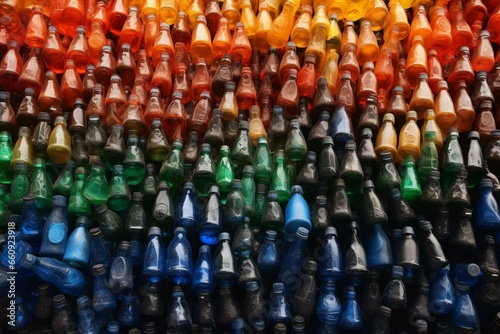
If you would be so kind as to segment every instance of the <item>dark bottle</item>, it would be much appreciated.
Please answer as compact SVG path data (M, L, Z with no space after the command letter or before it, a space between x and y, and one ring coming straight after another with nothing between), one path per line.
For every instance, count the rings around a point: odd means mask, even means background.
M440 183L440 175L439 171L430 171L428 176L427 181L424 185L422 191L422 195L420 201L420 206L422 210L426 213L430 213L434 212L442 205L443 199Z
M106 166L110 169L115 165L122 163L125 157L126 148L123 133L124 135L124 128L120 125L114 125L112 128L111 133L106 142L102 151L102 159Z
M351 221L351 236L346 248L344 259L345 274L352 284L359 285L364 277L368 273L367 264L367 258L365 250L360 240L359 235L359 224L355 221Z
M444 205L452 209L456 209L456 210L470 206L470 195L467 189L467 170L463 167L458 173L454 181L450 185L448 189L444 198ZM441 183L443 186L443 179Z
M483 176L483 152L481 146L479 142L479 133L475 131L471 131L468 135L467 138L469 142L468 149L466 157L466 168L468 172L467 182L468 188L475 188Z
M418 246L414 238L414 232L412 226L405 226L402 230L403 237L399 243L399 247L397 253L397 265L402 267L406 270L415 270L420 267L419 258L419 251Z
M338 221L340 224L345 225L351 221L352 215L351 209L350 202L345 189L346 187L344 180L341 178L337 178L334 183L334 187L332 195L330 198L329 206L330 208L330 221Z
M33 317L35 321L43 325L49 325L52 317L53 311L53 298L49 290L50 286L48 283L41 283L38 287L37 292L38 290L38 296L36 297L34 310L33 311Z
M309 197L315 193L316 193L316 188L319 183L319 174L317 168L316 162L316 158L317 154L313 151L308 151L306 156L306 160L299 172L296 178L296 184L300 185L304 190L305 196Z
M245 202L242 191L242 185L240 180L234 179L231 184L231 190L227 197L226 202L224 214L225 222L224 221L226 230L231 231L235 231L244 221L245 217L244 210Z
M284 291L285 289L284 284L280 282L273 284L271 295L271 300L272 304L268 316L268 327L273 328L276 324L281 323L290 328L292 324L292 318L289 304L286 299Z
M42 157L46 156L46 152L48 145L49 140L52 129L51 127L50 116L49 114L41 111L38 115L38 122L33 132L32 140L33 150L36 156L40 156Z
M87 130L85 134L85 145L87 148L87 153L91 155L99 155L102 153L108 138L106 132L102 126L101 126L99 117L97 115L93 115L89 117L89 121Z
M108 288L106 278L106 269L104 264L97 264L92 267L93 277L93 290L92 307L95 311L99 313L104 312L112 312L116 310L116 302L115 297Z
M213 326L214 320L213 318L215 309L213 301L211 296L209 292L204 291L197 294L197 298L193 315L193 322L199 326L210 328Z
M382 293L380 289L381 288L379 283L380 277L380 273L377 271L370 271L367 280L364 285L363 290L361 302L362 309L364 313L366 321L372 320L376 315L379 309L382 305Z
M219 234L218 239L218 245L215 254L214 258L215 266L215 278L220 280L224 280L236 278L237 274L237 269L233 252L230 245L231 238L229 233L224 232Z
M429 293L429 308L432 313L436 315L451 315L454 309L455 299L455 295L453 286L449 270L449 266L446 266L438 271L435 275L430 284Z
M392 155L390 151L382 151L380 155L381 166L377 174L376 183L377 189L381 195L386 196L395 188L400 188L401 184L401 179L392 160Z
M405 286L402 280L403 278L403 267L397 266L392 266L391 280L386 286L382 295L382 303L392 309L405 309L407 306L407 295Z
M362 167L356 152L356 145L354 141L348 141L345 145L345 154L339 169L339 176L345 181L346 187L346 194L351 195L360 191L363 182L364 176Z
M204 205L199 226L199 237L201 242L207 245L217 245L217 237L222 230L223 224L223 214L222 207L220 202L220 198L219 189L217 186L212 186L209 191L207 200Z
M66 333L70 331L74 331L77 329L76 316L74 311L66 301L64 294L59 294L53 297L53 304L54 308L52 317L51 326L52 331L58 334Z
M324 109L319 115L318 120L312 128L308 135L307 140L307 145L309 149L318 152L320 149L322 141L329 133L329 125L330 113Z
M99 331L98 325L95 312L91 307L88 296L84 295L77 298L77 305L78 327L78 331L81 333L94 333Z
M317 263L313 260L309 260L302 266L302 272L298 286L290 300L291 314L303 316L307 322L312 320L314 313L314 307L316 303L316 284L315 275L317 268Z
M261 222L262 226L265 230L273 230L277 231L281 229L284 225L285 221L282 209L278 202L278 195L275 191L270 191L267 196L267 200L265 204L264 209L262 216Z
M321 181L330 181L336 178L338 174L339 170L339 165L338 161L337 156L334 151L334 144L333 139L329 136L325 136L321 142L321 151L319 156L319 160L318 167L319 177Z
M129 208L131 196L129 187L127 182L124 176L123 167L122 165L114 165L113 168L113 175L111 180L109 188L107 205L113 210L117 211L121 211Z
M263 276L268 277L275 277L280 264L280 254L276 242L277 236L277 232L272 230L267 230L265 235L265 239L259 251L257 259L257 264L259 269Z
M278 275L277 282L284 282L286 290L286 295L290 295L290 293L296 289L299 282L299 277L303 260L305 256L305 242L308 238L309 232L306 228L300 227L296 230L295 239L288 249L283 259L280 271Z
M432 270L438 270L448 265L448 261L442 249L441 245L432 232L433 227L431 223L424 220L419 223L419 229L422 236L421 243L424 253L426 256L428 266Z
M219 109L214 109L212 112L212 116L208 124L208 128L204 135L204 143L210 144L213 149L218 152L220 148L224 143L224 136L222 122L222 111Z
M390 205L390 220L391 226L396 227L402 227L408 225L413 225L417 217L415 212L412 208L406 201L402 199L401 195L400 190L395 188L391 191L389 195Z
M381 202L374 190L375 187L373 182L370 180L364 182L364 193L363 191L364 199L364 206L366 223L370 225L379 224L385 224L388 222L388 218L383 207Z
M126 329L130 329L135 327L139 325L140 319L139 309L139 305L134 294L132 293L127 293L123 295L122 300L117 313L117 320L121 328Z
M183 152L182 151L183 148L181 140L175 140L172 145L172 150L163 162L159 173L159 177L161 181L166 181L168 185L172 191L172 193L176 193L179 189L183 178L184 168Z
M389 307L385 306L380 306L379 310L378 308L377 314L371 323L369 329L370 327L370 333L375 334L389 334L391 326L390 325L392 311Z
M344 297L340 314L338 327L342 330L349 332L353 332L360 331L363 327L364 322L359 303L357 302L356 297L356 292L355 288L351 286L347 286L344 291Z
M333 227L330 226L325 229L324 236L324 245L322 250L320 259L319 264L319 276L322 281L337 281L341 279L343 274L342 257L337 239L337 230Z
M393 254L390 241L386 233L382 228L380 224L375 224L370 226L368 232L365 243L367 252L367 265L369 270L379 270L383 269L388 268L393 265Z
M232 323L235 319L239 317L241 312L239 307L240 303L237 302L236 297L231 286L228 281L223 280L218 290L218 293L216 301L215 319L215 323L219 326L226 327Z
M54 184L53 189L53 195L60 195L64 196L68 198L70 196L73 183L74 162L70 159L66 164L66 165L63 171L59 175Z
M183 227L189 233L194 232L198 227L200 220L200 209L197 201L195 197L195 188L193 183L187 182L184 185L183 191L176 208L175 215L175 227Z
M153 206L152 216L152 224L160 228L162 237L165 237L172 234L174 227L174 210L173 203L170 191L167 182L161 181L158 185L158 191L155 198Z
M241 266L241 259L240 257L243 252L248 252L252 251L255 241L253 233L250 227L250 219L247 217L245 217L244 223L239 226L236 230L233 235L232 244L232 249L239 261Z
M380 126L379 123L378 110L377 106L378 100L376 95L371 95L366 99L366 104L362 111L358 121L358 125L357 128L361 131L366 128L370 128L375 136L378 132Z
M132 134L128 136L127 149L125 153L125 157L123 161L124 173L126 179L129 185L133 185L132 186L141 184L144 180L146 168L145 158L143 152L139 146L139 140L137 136Z
M367 166L376 167L378 164L378 159L373 143L373 131L369 128L364 128L361 133L361 141L358 147L357 153L359 159L363 166Z
M283 150L283 146L287 137L287 133L288 127L286 122L283 116L283 108L279 105L275 105L273 108L272 117L270 121L270 124L268 128L268 134L271 140L272 146L271 148L273 152L279 148Z
M251 326L254 327L255 323L259 320L264 320L266 315L264 311L265 307L265 302L264 297L260 291L258 282L254 281L250 281L245 284L245 294L243 304L243 314Z
M89 267L93 267L95 265L100 264L104 265L105 269L109 270L111 263L111 254L108 246L106 242L103 238L101 230L99 227L94 227L89 230L90 236L90 248Z
M412 324L418 319L422 319L428 322L433 322L434 318L429 309L429 299L428 295L429 291L429 283L425 280L421 280L418 284L417 294L414 298L412 303L408 306L409 320Z
M231 157L231 159L235 167L235 169L242 168L247 165L251 165L253 157L253 147L249 135L249 123L246 121L240 121L238 126L239 130L238 134L234 142Z
M138 192L134 192L132 195L132 199L128 215L127 216L126 223L125 227L128 234L129 238L138 240L142 241L146 239L147 233L147 226L148 224L146 214L143 205L143 197L142 193Z
M476 250L477 244L474 232L471 221L472 217L472 211L469 209L464 209L459 220L455 225L455 227L452 232L450 243L452 245L463 252L468 252Z
M238 284L243 287L247 282L254 281L261 282L261 277L260 273L256 264L251 256L251 250L246 250L244 251L240 251L238 255L239 268L238 273Z
M158 162L162 162L167 156L169 152L169 147L166 135L165 134L160 119L156 118L152 120L151 129L147 142L147 154L149 158L153 161Z
M99 226L102 232L103 236L107 239L115 241L121 241L124 234L125 229L125 225L122 220L120 216L115 212L109 209L105 203L95 208L97 214Z
M455 307L452 316L452 323L460 330L464 331L477 328L480 325L478 316L479 315L469 295L469 286L466 284L460 282L456 284L457 295L455 301Z
M186 148L183 153L184 155L184 159L185 163L194 166L199 157L199 146L198 142L199 136L198 132L192 131L188 133L188 142L186 146Z
M332 116L330 120L330 134L334 141L341 144L354 139L353 125L352 122L351 117L348 113L346 107L347 99L343 96L339 96L335 109Z
M130 256L130 251L131 247L129 242L123 241L119 244L117 253L112 263L110 270L108 281L108 286L111 292L115 293L119 293L124 291L133 289L134 285L133 283L132 268L132 264Z
M480 245L480 251L478 260L478 264L482 272L495 272L500 273L499 268L497 262L497 258L495 250L495 240L491 235L486 235L482 237Z
M211 156L211 148L210 144L204 143L201 147L201 151L200 156L196 164L193 176L193 182L200 196L206 196L211 186L215 184L215 179L216 169L215 164Z
M297 119L292 119L290 122L290 128L288 132L287 139L285 145L285 155L287 160L294 161L299 161L303 160L307 153L307 144L305 139L300 129L300 124Z
M157 283L153 283L149 285L148 290L145 295L141 302L140 307L140 312L141 316L148 318L158 318L162 317L164 313L163 308L163 300L160 295L160 287ZM146 333L146 329L144 327L144 333ZM143 326L146 327L146 322Z
M312 206L311 211L311 216L312 230L314 234L318 236L322 236L325 230L329 225L330 220L328 208L327 206L328 202L327 197L323 195L317 195L315 202Z

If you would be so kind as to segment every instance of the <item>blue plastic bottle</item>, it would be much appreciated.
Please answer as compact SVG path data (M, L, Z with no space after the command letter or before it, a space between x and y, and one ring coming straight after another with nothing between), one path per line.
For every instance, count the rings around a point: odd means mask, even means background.
M193 272L193 278L191 288L195 293L205 292L204 291L212 293L215 289L215 285L214 274L215 266L211 256L211 252L210 247L206 245L202 245L199 250L198 259L194 265Z
M367 264L369 270L379 270L389 268L393 265L393 259L391 245L390 241L386 233L382 228L380 224L375 224L368 230L365 246L367 257Z
M21 262L21 266L32 270L43 280L52 284L62 292L68 295L77 296L84 294L87 290L87 283L84 275L79 270L69 266L57 259L44 257L37 257L31 254L25 254Z
M277 281L285 284L286 294L288 297L296 288L300 280L300 275L305 253L305 242L308 237L309 231L303 227L299 227L296 232L296 238L286 253L281 264L281 269L278 276Z
M500 220L499 209L498 204L493 196L492 191L493 184L491 180L485 178L479 182L479 195L476 201L474 211L475 229L476 229L482 232L500 232Z
M435 275L430 284L429 295L429 308L432 313L438 315L450 315L454 310L455 299L455 295L453 285L451 279L449 269L449 265L444 268L439 270Z
M363 320L361 311L360 306L356 299L356 292L355 288L351 286L347 286L344 291L344 297L339 318L339 328L346 331L360 331L363 327Z
M133 268L142 267L144 256L144 245L141 241L136 239L132 239L130 242L130 257Z
M303 196L303 191L301 186L296 185L291 188L291 197L286 207L285 216L286 221L284 229L286 234L295 234L298 228L302 227L310 231L312 227L310 216L310 210L308 205Z
M359 235L359 224L355 221L351 221L351 237L347 245L344 260L345 274L350 283L355 286L359 286L364 278L368 273L367 264L367 258L365 250L360 240Z
M158 227L150 227L148 234L148 240L145 248L144 255L144 259L142 269L142 275L146 280L150 282L155 283L159 282L163 280L165 276L166 270L165 248L161 239L161 229Z
M139 305L134 294L132 293L128 293L123 296L122 301L118 310L117 320L121 328L126 329L130 329L139 325L140 321Z
M37 254L40 248L42 237L43 232L43 228L40 217L35 206L35 199L31 196L23 198L23 209L19 229L21 232L21 239L27 242L31 245L33 254Z
M336 228L331 226L326 228L324 235L324 243L319 260L319 276L322 281L338 281L342 278L343 270L342 257L339 246L337 240L337 232Z
M472 330L479 326L479 322L478 315L477 311L469 295L469 288L467 284L462 283L458 283L456 286L457 294L455 302L455 305L452 316L452 321L455 326L461 329Z
M110 250L108 245L104 239L103 240L101 229L98 227L94 227L89 230L90 238L90 246L89 267L91 268L97 264L103 264L108 272L112 261Z
M10 231L13 233L15 244L14 253L12 253L12 249L9 247L4 247L1 254L1 262L4 266L12 271L24 271L21 266L21 261L24 255L32 253L32 247L26 242L21 239L21 232L18 231L9 230L9 240L8 238L10 244L12 234L10 234ZM11 267L12 263L11 256L14 256L14 268ZM9 220L11 223L14 219L12 214Z
M125 290L129 290L133 289L132 263L130 257L130 243L126 241L123 241L119 244L117 253L111 265L108 281L108 286L111 292L115 293L119 293Z
M170 306L167 314L166 319L168 329L178 333L191 333L192 325L192 319L190 310L185 298L181 287L177 286L172 289L172 294L169 303Z
M186 285L190 283L192 279L192 250L189 242L187 239L186 230L182 227L177 227L174 231L174 236L167 249L166 256L166 270L167 278L176 285Z
M94 310L90 306L89 298L85 295L78 298L77 303L78 327L78 333L95 334L99 334L99 329L98 324Z
M288 329L291 329L292 323L292 318L290 308L286 298L284 294L284 284L279 282L273 284L271 295L271 300L272 304L268 316L268 328L273 328L278 323L282 323L286 325Z
M175 211L175 227L183 227L189 233L195 232L197 228L200 221L200 210L197 202L195 196L195 188L194 184L190 182L185 182L182 194Z
M470 288L476 285L479 279L482 275L480 267L474 263L458 263L452 267L452 275L454 279L455 284L459 283L463 283L467 284Z
M237 278L237 268L235 260L234 254L231 247L231 238L228 232L224 232L219 235L218 240L218 245L214 257L215 271L214 275L216 279L221 280L231 280Z
M68 223L66 213L66 209L67 199L63 196L57 195L52 197L52 210L45 223L42 236L42 240L39 255L45 257L51 257L57 259L62 260L66 248L68 235Z
M92 307L95 311L99 313L106 312L111 312L115 311L117 306L116 302L115 297L108 288L106 278L106 267L102 264L97 264L92 267L93 273L93 292Z
M199 236L200 240L203 244L210 245L216 245L218 236L222 232L223 222L223 213L221 205L220 198L219 188L216 186L211 186L208 192L208 197L203 209L201 220L199 227Z
M320 295L318 299L316 307L316 311L318 318L323 325L327 324L332 326L334 328L337 326L341 310L341 304L338 298L335 293L335 283L332 281L324 281L321 290Z
M89 222L88 217L82 216L77 219L75 228L68 239L67 247L66 248L63 259L63 262L74 267L86 267L88 263L90 255L90 234L88 230Z
M275 277L280 265L280 256L278 248L276 244L277 235L276 231L271 230L266 231L265 239L259 251L257 259L257 265L260 271L263 275L271 277Z

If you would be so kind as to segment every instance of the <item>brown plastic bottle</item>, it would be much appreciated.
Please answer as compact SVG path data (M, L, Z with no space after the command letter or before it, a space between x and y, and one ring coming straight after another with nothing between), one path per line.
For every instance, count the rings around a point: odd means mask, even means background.
M15 112L10 102L10 92L0 92L0 109L3 111L0 114L0 131L6 131L10 133L10 134L14 136L18 130L18 126Z
M427 82L428 77L426 73L421 73L418 78L418 83L416 87L413 92L411 100L409 105L409 109L417 111L420 120L423 118L423 114L429 109L434 109L434 96Z
M177 66L177 70L175 75L175 79L173 85L173 91L180 91L183 95L182 103L186 104L190 101L192 97L191 86L188 80L187 75L187 69L185 63L181 63Z
M475 72L484 71L489 73L493 69L495 62L494 54L492 45L490 41L490 33L486 30L481 31L472 55L471 61L472 67Z
M189 118L188 127L189 131L195 131L200 134L204 134L208 128L208 124L210 120L212 108L211 107L211 99L210 92L205 91L200 94L200 98L196 104L190 119Z
M60 88L55 73L51 71L47 71L45 74L45 81L38 98L38 103L42 111L49 112L51 106L60 106L62 101L61 96Z
M299 91L297 85L297 73L296 69L292 69L288 72L288 76L287 80L279 92L278 96L276 100L276 104L283 107L283 114L285 118L290 119L296 118L298 109L299 95Z
M459 80L464 80L469 86L473 82L474 78L474 71L473 71L469 56L469 48L466 46L462 46L459 50L458 54L453 64L450 69L447 80L452 88Z
M337 87L337 91L335 95L337 101L343 98L345 108L347 113L352 116L356 110L355 95L354 90L352 86L352 78L350 72L346 72L341 74L339 83Z
M457 117L456 125L455 126L460 133L468 132L471 131L476 114L473 106L472 101L467 91L467 86L464 80L459 80L456 85L456 89L453 95L453 101L454 107Z
M171 96L172 92L172 78L170 68L170 59L168 53L161 53L161 60L156 67L151 80L151 86L159 88L162 95L166 99Z
M18 90L18 80L23 68L23 61L19 52L19 48L18 43L14 41L10 41L7 53L4 56L0 64L0 91L13 91Z
M38 115L41 111L41 110L36 99L36 93L34 89L30 88L26 88L24 91L24 96L19 107L17 111L16 118L17 122L19 126L26 126L33 130L38 122Z
M277 90L280 86L279 79L279 66L280 64L278 54L278 50L274 48L269 48L267 59L265 60L264 65L261 69L260 78L262 81L267 74L271 80L273 88Z
M131 94L128 100L128 106L124 114L123 121L123 125L126 135L135 134L140 137L145 136L147 129L143 111L141 105L139 95Z
M186 13L183 11L179 11L179 17L176 23L175 23L171 34L174 45L178 42L184 43L184 47L186 48L186 51L190 49L191 39L191 32L188 26L187 17Z
M363 66L363 71L359 78L358 83L356 97L359 106L364 107L366 103L367 98L371 95L376 95L378 88L377 83L377 79L374 73L374 66L373 62L365 62Z
M66 64L66 69L62 76L60 94L63 108L69 110L73 107L74 101L78 98L83 98L83 88L81 79L76 69L73 59L67 59Z
M144 117L146 124L147 128L150 130L153 119L158 118L163 120L164 114L164 107L160 92L157 87L153 87L150 91L148 102L145 109L144 113Z
M232 36L229 27L228 20L224 17L219 20L218 28L214 36L212 43L214 58L219 59L230 52L232 40Z
M105 124L106 116L105 92L104 88L102 84L96 84L94 87L92 96L88 103L86 114L88 118L89 117L94 115L99 117L103 126Z
M261 116L260 117L263 124L265 128L268 128L270 124L272 112L271 107L269 101L269 97L267 96L263 96L259 98L259 103Z
M84 98L85 104L91 99L96 82L96 80L94 74L94 64L93 66L92 64L87 66L86 72L82 81L83 96Z
M395 118L395 125L396 129L400 129L405 121L407 115L408 109L408 105L405 100L403 94L404 92L402 86L395 86L392 90L392 94L388 104L387 113L393 114Z
M212 91L213 97L216 101L220 101L224 94L225 84L230 81L232 81L231 60L231 55L227 54L223 56L223 58L219 64L217 69L213 76L212 83Z
M427 64L428 66L428 83L430 88L435 95L437 91L437 83L443 79L443 71L440 62L437 57L437 51L434 49L430 49L427 54L428 56Z
M146 88L148 89L150 86L151 81L154 73L152 64L149 58L145 49L141 49L137 54L136 68L136 72L135 75L138 76L143 76L146 80Z
M380 156L380 153L384 151L390 151L394 162L396 161L397 153L397 142L398 138L397 133L394 127L394 116L389 113L384 115L382 124L378 132L376 140L375 149L376 153Z
M86 111L84 105L84 101L78 98L75 102L74 107L70 115L70 119L68 128L69 134L73 135L77 133L81 134L85 134L87 129Z
M116 72L120 77L124 86L128 86L130 87L133 85L136 74L137 68L135 61L131 53L130 46L129 44L123 44L120 52L116 61Z
M98 62L95 67L94 71L94 75L97 82L102 84L105 88L109 87L111 75L115 74L116 62L111 46L105 45L102 49L101 55Z
M166 110L163 121L165 132L169 142L173 142L174 137L176 131L180 131L181 136L185 136L186 132L187 119L186 118L186 112L181 100L182 98L182 93L178 92L174 92L172 95L172 99Z
M238 22L235 27L232 40L230 53L233 57L233 61L240 59L243 66L250 66L250 61L252 54L252 48L250 42L246 33L244 25L240 22Z
M211 92L212 85L211 78L208 70L207 63L204 58L200 58L196 66L195 73L192 82L191 88L192 98L199 101L202 92L207 91Z
M69 47L66 55L67 59L73 59L75 65L76 71L80 74L85 73L86 68L91 62L89 51L89 47L85 29L83 26L78 26L76 29L76 34L71 43Z
M253 81L252 76L252 72L250 67L243 67L241 71L241 77L239 81L235 95L236 95L236 99L238 103L238 108L241 110L249 110L251 106L255 105L257 102L257 95L255 87Z
M292 42L288 42L285 53L284 53L279 66L279 76L280 84L283 85L288 77L288 71L294 67L298 72L301 70L300 61L296 51L296 45ZM304 67L306 63L307 54L304 60Z
M112 3L109 9L108 15L109 19L109 24L108 28L110 32L116 36L119 36L127 19L129 10L126 0L116 0L112 2Z
M140 101L141 106L143 110L145 109L147 104L148 98L148 92L145 88L145 78L141 76L136 76L135 78L133 87L130 94L128 95L134 94L138 96Z
M24 64L20 75L18 81L19 89L22 90L29 87L34 89L38 95L40 93L42 85L45 80L44 65L41 56L41 49L36 48L31 50L30 56Z
M480 144L485 145L489 142L491 132L496 129L495 120L492 111L493 106L491 101L485 99L479 106L478 113L475 119L474 126L475 131L479 132L480 136Z
M356 55L356 51L357 47L353 44L346 45L346 47L343 55L339 63L339 73L341 74L345 72L350 72L352 81L356 82L360 75L360 68L357 59Z
M121 78L116 74L111 77L110 82L110 86L106 94L105 103L107 110L113 103L119 115L123 114L124 110L122 110L128 103L126 95L122 85ZM110 126L109 122L107 126Z
M406 64L406 59L404 58L399 58L397 62L396 68L394 70L394 86L400 86L402 87L404 92L402 96L406 99L409 99L411 97L412 93L412 89L405 72Z
M358 123L357 129L358 135L361 133L362 129L366 128L370 128L375 136L377 135L380 126L379 121L379 115L377 105L378 101L376 95L372 95L367 98L366 105L363 109L359 118Z

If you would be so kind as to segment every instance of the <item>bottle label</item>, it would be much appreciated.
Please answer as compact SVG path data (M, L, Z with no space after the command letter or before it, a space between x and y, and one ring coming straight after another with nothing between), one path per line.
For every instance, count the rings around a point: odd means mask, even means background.
M67 227L63 224L58 224L50 227L48 233L48 237L50 242L54 244L58 244L63 242L64 241L67 234Z

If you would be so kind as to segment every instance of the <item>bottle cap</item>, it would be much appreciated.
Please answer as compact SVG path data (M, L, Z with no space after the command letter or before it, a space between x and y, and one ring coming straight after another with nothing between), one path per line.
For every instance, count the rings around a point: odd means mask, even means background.
M412 110L407 111L406 120L414 119L416 120L418 116L416 111Z
M222 115L222 110L218 109L213 109L212 113L212 117L221 117Z
M33 255L28 253L24 255L21 261L21 266L24 268L31 268L34 264L36 260L36 257Z
M267 195L268 200L273 201L278 201L278 199L279 197L277 192L275 191L269 191Z
M467 53L468 55L469 51L469 47L465 46L463 46L459 48L459 53Z
M431 49L427 51L428 58L430 56L437 56L437 52L436 49Z
M327 197L323 195L320 195L316 196L316 203L319 205L323 206L327 204Z
M148 237L154 235L161 235L161 229L159 227L155 226L152 227L151 226L148 232Z
M349 82L352 78L351 73L349 72L345 72L341 74L340 80L349 80Z
M56 27L52 25L51 25L48 27L48 31L51 32L51 31L54 32L58 32L58 31L57 27Z
M249 129L249 125L248 121L241 120L243 121L240 121L238 126L240 130L247 130Z
M404 273L403 267L399 266L393 266L392 269L392 276L396 278L402 278Z
M384 316L389 317L391 316L392 312L392 311L389 307L385 306L380 306L378 310L378 313Z
M316 261L314 260L309 260L304 263L303 268L304 271L312 273L312 272L316 272L317 270L318 265Z
M438 90L445 89L447 90L449 88L447 82L443 80L441 80L437 83L436 87Z
M493 236L489 235L484 235L482 238L482 242L484 245L488 245L493 246L495 245L495 238Z
M414 235L414 231L412 227L410 226L407 226L403 227L402 231L402 235Z
M300 127L300 121L297 119L292 119L290 122L290 127Z
M82 34L86 34L86 30L84 26L77 26L76 31L76 33Z
M420 330L425 331L423 330L427 331L427 322L425 320L419 319L417 319L415 325L418 331Z
M394 123L395 121L395 117L392 113L388 113L383 116L383 122L389 121L390 122Z
M236 88L236 84L234 82L228 81L230 82L226 82L225 85L225 90L235 90Z
M308 151L307 153L306 160L310 162L316 162L317 156L316 152L312 151Z
M334 186L337 187L345 187L345 182L342 178L339 178L335 179L335 181Z
M131 248L131 244L127 241L121 241L118 247L118 249L125 250L130 250Z
M479 266L478 265L474 263L471 263L467 265L467 272L469 276L473 277L477 277L481 274L481 270Z
M303 190L301 186L299 185L293 185L291 189L291 193L292 195L297 193L303 195Z
M105 273L106 272L105 268L103 264L97 264L92 267L93 274L94 276L99 275L101 275Z
M245 284L245 290L248 291L255 291L259 289L259 285L257 281L250 281Z
M184 227L178 226L180 227L176 227L174 230L174 234L179 233L187 234L186 233L186 229Z
M480 71L476 73L476 79L482 79L487 77L487 72L485 71Z
M423 220L419 222L419 225L420 231L425 232L426 232L433 229L432 225L429 221Z
M321 145L334 145L334 142L332 137L330 136L325 136L322 140Z
M260 184L262 183L258 184L257 183L256 189L256 193L264 194L266 192L267 186L264 184Z
M175 99L182 99L183 95L184 94L180 91L177 90L173 92L172 97Z
M219 234L218 239L219 242L225 240L226 240L230 241L231 239L230 234L226 232L223 232Z
M64 294L59 294L53 297L53 303L54 307L60 307L65 305L66 303L65 297Z
M392 163L392 153L389 151L382 151L380 154L380 160L383 162L387 162L391 161Z
M273 108L273 115L277 116L281 116L283 112L283 107L279 105L275 105Z
M141 202L143 201L143 194L140 192L136 192L132 193L132 201L136 201Z
M355 141L351 140L348 140L345 145L345 149L356 149L356 145Z
M300 227L297 229L296 236L299 238L303 240L306 240L308 237L309 232L306 228L302 227Z
M430 177L428 178L431 178L439 180L440 178L440 172L435 170L431 170L433 171L430 171L428 176Z
M372 180L367 180L363 182L363 187L364 189L375 188L375 186Z
M114 165L113 168L113 172L116 173L123 173L124 169L122 165Z
M488 178L486 178L482 179L479 183L479 188L492 188L493 186L493 185L492 181Z
M361 133L361 137L364 138L372 138L373 136L373 132L371 128L363 128Z
M273 293L280 293L284 291L284 284L280 282L275 282L277 283L274 283L272 287L273 289Z
M428 75L426 73L422 73L418 75L418 80L420 81L424 80L428 80Z
M490 32L487 30L483 30L479 33L479 37L484 37L489 38L490 36Z
M211 152L211 147L209 143L203 143L201 146L201 152L203 153L207 153Z
M481 101L481 102L479 106L479 109L482 110L486 109L491 110L493 108L493 104L491 100L485 100Z
M206 253L211 254L211 251L210 246L206 245L201 245L203 246L200 246L198 254L201 255L202 253Z
M479 132L475 131L470 131L467 137L469 139L474 139L478 140L480 137Z
M500 130L498 129L494 130L490 133L490 136L491 138L496 137L500 137Z
M195 191L195 187L193 183L191 182L186 182L184 185L183 190L189 190L193 192Z
M83 225L86 230L90 223L89 218L85 216L79 216L76 221L76 225Z
M332 226L330 226L326 228L324 234L325 237L329 235L335 235L333 236L338 237L338 233L336 228Z
M214 194L219 195L220 193L219 187L215 185L212 185L209 189L208 193L210 194Z
M113 81L120 81L121 83L121 77L119 75L115 74L113 74L110 79L111 83Z
M49 122L50 120L50 115L48 113L44 112L40 112L38 115L38 120L41 121Z
M67 201L66 197L60 195L56 195L52 197L52 202L51 206L53 207L55 206L66 207Z
M23 197L23 202L34 202L35 200L34 196L32 195L27 195Z
M309 53L305 55L304 63L310 63L315 64L316 62L316 55L311 53ZM326 79L325 80L326 82Z
M89 232L92 237L94 237L98 236L102 234L101 231L102 230L98 227L94 227L90 229Z
M363 66L363 71L369 70L373 71L374 69L374 63L372 62L366 62Z

